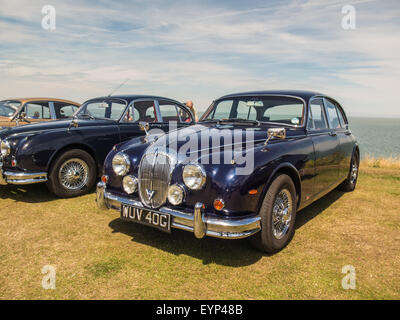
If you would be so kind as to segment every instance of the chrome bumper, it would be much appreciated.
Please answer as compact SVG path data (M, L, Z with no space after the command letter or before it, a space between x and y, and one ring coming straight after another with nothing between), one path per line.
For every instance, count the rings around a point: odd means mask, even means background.
M47 173L43 172L35 173L17 172L9 171L3 171L2 166L0 166L0 184L4 185L6 184L10 184L21 185L38 183L47 181Z
M253 235L261 229L260 222L261 218L257 216L249 218L236 219L216 218L207 217L202 210L202 203L196 203L193 214L183 212L166 207L162 207L157 210L160 212L170 214L172 218L172 222L171 227L193 232L196 238L200 239L206 236L229 239L238 239L247 237ZM121 210L121 204L131 205L145 208L141 202L131 199L114 195L106 191L105 185L102 181L97 184L96 199L98 207L102 209L113 209L119 211Z

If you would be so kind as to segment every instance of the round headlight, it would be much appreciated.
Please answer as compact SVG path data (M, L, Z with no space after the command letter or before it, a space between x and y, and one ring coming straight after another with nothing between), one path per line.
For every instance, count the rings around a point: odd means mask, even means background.
M123 183L122 181L124 191L128 194L130 194L134 193L137 189L138 184L138 180L136 177L128 175L123 178Z
M112 161L112 166L115 173L120 176L125 175L129 170L130 166L130 162L128 156L123 153L117 153L114 157Z
M10 154L10 150L11 150L9 142L7 140L3 140L0 145L1 155L4 157L9 155Z
M204 185L206 181L206 173L203 168L203 167L197 164L189 164L184 167L183 174L183 180L186 186L189 188L193 190L200 190Z
M180 186L176 184L174 185L169 186L168 191L168 201L173 205L178 205L182 203L184 198L184 189Z

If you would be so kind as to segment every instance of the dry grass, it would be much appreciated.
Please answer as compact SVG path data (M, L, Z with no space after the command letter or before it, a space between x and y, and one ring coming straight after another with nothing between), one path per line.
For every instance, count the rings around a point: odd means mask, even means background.
M361 160L361 167L381 168L390 169L400 169L400 158L391 157L385 158L376 158L374 157L368 156Z
M26 187L0 186L0 299L212 299L400 299L400 214L400 170L369 168L364 165L361 170L358 188L352 193L333 192L298 214L296 234L290 245L284 251L272 256L266 256L252 249L245 240L231 241L208 238L197 241L192 234L182 231L175 231L170 235L139 225L119 221L117 212L97 210L93 194L74 199L56 199L49 195L44 186L39 185ZM41 270L44 265L53 265L57 269L56 290L44 290L41 286L42 277ZM344 290L341 286L343 265L352 265L356 268L357 280L357 290Z

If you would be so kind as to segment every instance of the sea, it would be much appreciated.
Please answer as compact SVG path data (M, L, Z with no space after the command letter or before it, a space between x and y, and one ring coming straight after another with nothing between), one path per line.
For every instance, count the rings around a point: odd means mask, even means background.
M371 157L378 158L390 158L400 159L400 118L383 118L349 117L349 128L355 136L360 147L361 158ZM201 116L202 112L199 112L199 117Z
M400 118L371 118L349 117L349 128L356 137L360 147L361 158L365 158L367 156L378 158L382 157L384 158L391 157L400 159Z

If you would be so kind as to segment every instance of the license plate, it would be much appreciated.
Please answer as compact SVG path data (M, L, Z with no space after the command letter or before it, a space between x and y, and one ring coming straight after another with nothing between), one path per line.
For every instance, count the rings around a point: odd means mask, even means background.
M171 215L167 214L142 208L126 205L121 205L121 219L138 223L154 227L161 230L161 231L170 232L171 227Z

